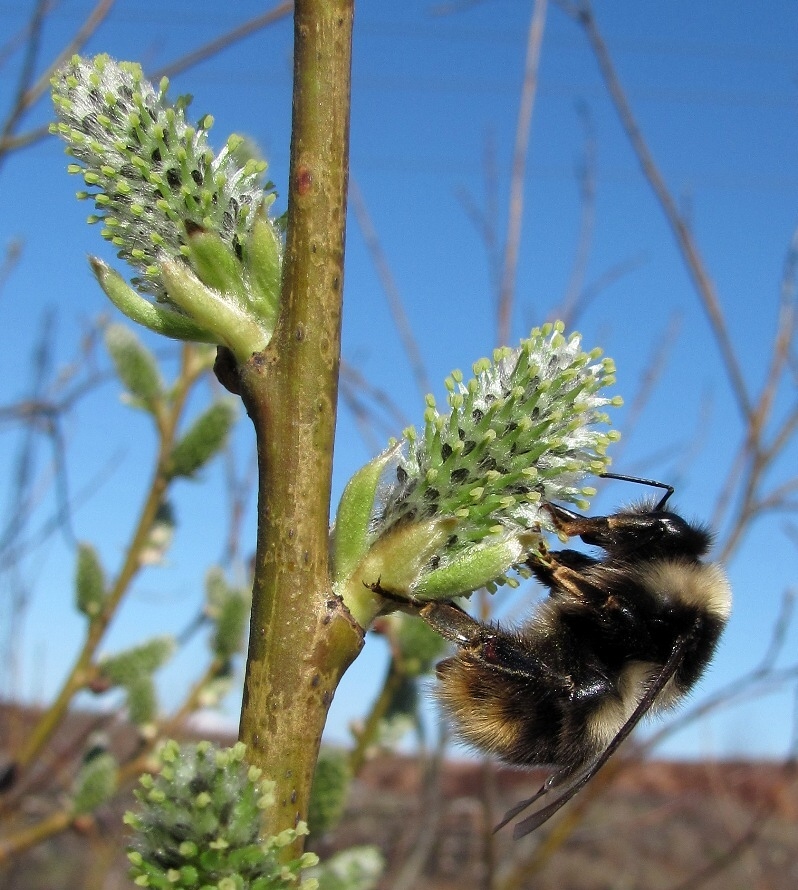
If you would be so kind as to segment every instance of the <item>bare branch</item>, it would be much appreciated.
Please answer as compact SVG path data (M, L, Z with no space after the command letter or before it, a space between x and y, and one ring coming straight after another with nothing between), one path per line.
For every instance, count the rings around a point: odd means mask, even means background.
M410 422L387 393L369 382L355 367L342 360L340 372L341 396L353 415L364 440L371 451L376 453L384 448L384 437L378 439L373 431L378 428L388 435L397 435L397 432L409 426ZM376 409L383 411L388 417L384 420L380 420Z
M433 753L425 763L421 789L421 818L415 827L413 842L409 847L409 851L389 890L412 890L418 886L426 864L438 840L444 799L440 789L441 777L445 751L445 733L442 733L439 743Z
M584 0L576 7L573 3L561 4L584 28L619 116L646 178L657 196L691 274L703 307L707 315L722 357L736 401L744 418L748 421L753 410L745 379L727 329L724 314L713 282L708 273L691 232L668 189L638 125L616 72L608 49L600 33L589 2Z
M754 843L760 838L764 829L767 814L758 813L752 821L749 828L726 850L720 856L716 853L705 867L682 882L674 886L671 890L695 890L704 885L731 865Z
M46 0L37 0L32 13L31 19L27 28L26 47L20 70L15 97L9 114L0 134L0 141L11 132L26 106L26 102L33 76L40 45L46 7Z
M40 16L38 23L35 19L30 31L28 58L23 66L23 74L13 107L0 133L0 163L12 146L8 141L22 116L42 95L48 88L52 74L67 59L81 48L104 20L113 5L114 0L100 0L70 41L47 67L34 84L30 85L32 70L38 44L38 36L43 23L43 16L47 6L46 0L39 0L36 14ZM29 140L21 144L30 144ZM21 147L18 142L15 147Z
M663 335L655 341L653 352L647 360L636 392L629 406L624 425L630 434L624 436L615 451L615 463L623 448L638 425L638 420L651 398L653 391L664 373L673 347L679 335L682 321L680 315L674 313L669 321L668 326Z
M783 372L788 362L796 331L796 267L798 267L798 226L792 236L785 260L780 290L779 310L771 355L771 363L757 408L757 416L760 426L763 426L772 409Z
M408 319L400 292L392 273L361 191L354 178L350 178L349 188L351 205L373 263L376 269L386 296L391 314L410 364L418 388L422 398L432 390L418 343Z
M519 252L524 200L524 182L531 124L538 79L538 72L547 5L547 0L535 0L528 33L524 78L517 124L512 167L508 221L502 278L497 309L497 345L509 342Z
M151 78L155 80L166 76L170 78L191 68L213 56L232 45L289 15L293 10L294 2L281 2L268 11L250 19L217 38L190 52L153 73Z
M596 158L597 152L595 132L588 106L581 102L578 108L584 131L584 154L578 176L580 196L580 223L576 249L571 274L557 314L568 330L574 326L579 308L584 306L582 299L584 281L587 269L595 225L596 193Z
M570 318L572 322L585 311L590 303L616 282L628 274L642 267L648 258L642 253L638 253L610 267L594 280L587 285L577 297L570 311Z
M497 300L500 290L502 273L501 268L502 263L498 245L499 241L496 222L499 214L498 205L499 194L495 139L490 131L485 137L483 151L483 175L485 183L485 209L483 210L467 189L461 186L456 191L456 195L484 244L489 268L492 292Z
M293 9L293 2L282 2L265 13L259 14L221 36L153 72L150 76L155 81L165 76L171 77L184 72L209 58L238 41L277 21L290 14ZM100 23L101 19L95 22L94 18L100 8L107 4L109 9L114 0L101 0L95 10L70 44L68 52L64 51L48 70L42 88L47 87L52 72L67 58L81 47ZM49 134L48 126L44 125L17 136L13 136L10 131L0 137L0 159L5 154L38 142ZM26 108L32 104L35 100L27 102Z
M0 294L21 258L23 246L21 239L13 239L7 246L0 268Z

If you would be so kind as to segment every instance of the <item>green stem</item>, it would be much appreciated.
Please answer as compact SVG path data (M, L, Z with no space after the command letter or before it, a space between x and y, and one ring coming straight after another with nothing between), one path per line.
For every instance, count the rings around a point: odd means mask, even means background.
M347 180L351 39L354 0L299 0L294 9L295 46L293 114L287 238L279 317L272 342L240 369L242 395L256 430L259 464L258 535L251 625L240 733L251 761L276 783L277 806L265 816L265 832L272 835L305 817L314 768L327 711L340 678L362 647L362 630L331 591L328 570L328 532L332 458L337 396ZM300 842L285 853L296 855Z
M141 567L141 554L148 541L151 529L170 482L165 469L174 443L175 433L189 392L203 368L196 360L194 347L185 345L180 377L175 395L167 410L159 410L156 421L160 436L159 448L155 471L123 564L105 602L102 612L90 621L84 643L56 698L44 712L14 759L19 770L24 770L36 757L60 724L74 696L86 683L91 676L93 659L97 649L126 592Z
M11 835L0 839L0 866L4 865L20 854L54 835L62 832L71 826L75 818L75 814L68 810L58 810L37 823L23 828Z
M401 667L395 655L391 660L379 695L375 701L362 728L357 734L356 743L349 757L349 764L351 775L356 778L364 765L369 750L376 740L380 726L385 717L396 694L406 677L406 673Z
M197 710L199 698L207 683L215 678L224 665L222 661L214 658L200 679L194 684L180 708L160 727L158 732L138 749L134 758L120 765L117 777L117 796L120 792L129 794L129 785L145 771L152 769L152 751L161 740L175 737L188 717ZM59 810L49 814L38 822L7 834L0 838L0 865L11 860L25 850L67 830L72 826L77 816L68 805Z

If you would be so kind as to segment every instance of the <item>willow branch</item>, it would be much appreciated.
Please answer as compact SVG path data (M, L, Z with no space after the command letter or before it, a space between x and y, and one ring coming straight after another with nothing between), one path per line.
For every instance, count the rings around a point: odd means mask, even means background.
M306 815L312 777L326 715L338 682L362 645L362 631L331 591L328 573L328 527L339 360L347 180L353 0L301 0L295 4L294 31L295 42L293 108L287 235L279 319L270 345L241 368L242 396L256 430L259 476L258 531L251 624L240 733L251 761L276 783L277 806L265 815L267 835L293 826ZM285 853L295 854L301 841Z
M511 176L510 202L502 277L499 296L497 322L497 341L500 345L509 342L524 203L524 182L532 117L537 88L539 62L548 0L535 0L528 33L524 80L517 124Z
M197 65L232 45L289 15L293 9L294 3L289 1L281 2L266 12L253 17L222 35L190 52L171 63L157 70L152 76L153 81L165 77L171 78Z
M719 297L688 226L669 191L638 125L614 67L610 54L598 27L589 2L582 2L577 6L569 5L565 7L582 25L595 55L607 88L645 176L658 199L691 275L718 345L740 411L747 421L753 409L743 373L729 335Z
M151 529L170 482L167 466L178 425L189 391L198 378L202 366L192 360L194 348L186 345L183 350L183 369L170 411L158 419L160 438L156 467L129 546L123 564L105 601L102 612L91 621L83 644L55 699L42 715L15 758L15 762L20 769L27 767L41 750L60 724L75 694L82 688L90 677L93 658L123 598L141 567L141 554L147 543Z
M293 8L293 2L281 2L270 10L253 17L222 35L155 71L151 76L151 80L158 80L163 76L172 77L197 65L232 45L287 16ZM0 155L34 144L49 135L49 126L45 125L16 136L9 134L0 138ZM94 31L101 20L93 21L97 11L106 5L106 0L102 0L68 48L69 52L63 51L48 74L47 86L51 72L66 58L79 49L88 38L91 32L86 32L87 25L92 22Z
M354 213L373 263L378 274L391 314L410 364L418 388L422 398L432 390L421 352L406 313L400 292L384 252L361 191L353 179L350 183L350 196Z

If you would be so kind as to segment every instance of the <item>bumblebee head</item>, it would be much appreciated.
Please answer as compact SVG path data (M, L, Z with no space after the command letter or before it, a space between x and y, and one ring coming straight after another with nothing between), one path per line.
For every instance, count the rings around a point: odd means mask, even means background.
M680 558L698 562L709 550L712 540L711 535L705 527L688 521L675 512L658 510L645 503L607 517L605 525L598 524L580 536L585 543L601 547L610 553L620 555L633 555L638 559Z

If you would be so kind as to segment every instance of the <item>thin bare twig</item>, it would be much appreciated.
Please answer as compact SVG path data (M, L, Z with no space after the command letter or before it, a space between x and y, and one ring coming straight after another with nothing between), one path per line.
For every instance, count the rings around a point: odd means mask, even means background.
M437 842L444 800L440 790L440 783L446 744L445 734L442 734L439 743L424 765L421 792L421 819L416 827L414 840L407 855L392 884L390 890L411 890L419 885L419 881L428 860Z
M340 397L352 413L361 436L371 452L376 453L384 448L385 437L377 435L375 431L379 429L388 436L397 434L408 426L410 422L386 392L374 386L353 366L342 360L340 371ZM384 419L380 419L377 408L388 416Z
M221 562L222 566L233 566L239 563L241 556L240 550L243 524L246 517L247 507L256 491L257 469L257 453L253 447L250 451L249 456L242 471L238 471L236 452L230 442L225 449L225 472L229 511L229 522Z
M406 313L400 292L392 273L361 191L353 177L350 177L349 190L351 205L368 250L376 269L388 302L389 308L411 367L417 386L422 397L432 390L421 352Z
M511 178L509 209L502 278L497 307L497 345L509 343L524 203L524 181L531 125L538 80L538 73L547 6L547 0L535 0L528 33L524 78L516 132Z
M387 415L387 419L383 424L385 429L395 433L397 429L403 429L411 423L408 417L404 414L388 392L373 384L355 367L346 361L342 361L340 370L342 379L355 390L363 394Z
M8 35L6 40L0 47L0 68L6 64L12 56L16 54L25 43L30 40L33 28L36 23L34 16L13 34ZM58 0L52 0L45 6L44 13L47 14L57 6Z
M665 332L655 343L653 352L646 362L635 394L630 403L625 419L624 427L628 431L614 449L614 463L617 463L619 457L638 425L638 420L652 396L654 389L663 375L673 347L678 337L681 326L681 317L677 314L672 315Z
M172 481L167 469L167 459L175 440L177 429L191 391L203 372L203 365L195 360L194 346L183 345L181 371L168 410L164 410L157 419L160 438L155 470L122 566L109 590L102 612L90 623L83 645L53 702L45 711L14 758L20 770L28 768L60 724L74 696L85 684L95 653L129 586L142 567L141 553L145 546L158 510Z
M37 0L33 10L27 30L27 36L26 47L21 66L14 100L9 114L0 133L0 141L11 132L27 106L27 99L29 95L40 45L47 0Z
M791 409L770 438L769 444L764 441L766 427L773 410L782 379L790 368L791 352L795 341L796 323L796 269L798 265L798 227L793 233L786 257L780 290L779 312L773 343L770 366L759 398L750 419L745 435L715 506L714 519L719 524L735 492L740 489L742 494L737 503L735 514L722 551L724 558L728 557L740 543L747 526L765 509L772 509L785 492L774 489L766 498L760 492L762 481L767 471L785 447L793 441L798 424L798 408ZM788 493L792 490L793 479L786 483Z
M673 886L671 890L697 890L734 863L744 851L760 838L764 829L766 816L760 813L752 821L748 829L728 848L721 855L715 854L708 864L685 880Z
M728 332L721 304L713 282L705 266L692 233L671 195L638 125L594 16L589 2L583 0L577 4L567 3L561 4L583 27L593 50L611 97L646 178L657 196L691 275L714 334L729 378L732 390L744 419L748 422L753 409L745 378Z
M152 74L153 81L164 77L170 78L195 66L245 38L291 14L294 6L293 2L281 2L266 12L253 17L235 28L181 57L175 61L162 67Z
M153 72L150 76L153 81L165 76L172 77L197 65L236 42L289 15L293 9L293 2L282 2L267 12L257 15L217 38ZM48 124L15 136L9 133L0 138L0 159L4 155L37 142L49 135ZM52 73L68 56L77 51L83 45L90 34L84 32L92 19L93 13L79 32L81 39L77 44L77 37L70 43L70 51L67 55L61 54L56 62L49 69L43 86L46 88ZM100 3L98 8L104 4Z
M775 331L770 365L757 409L757 414L762 418L762 422L770 415L778 390L778 384L788 363L796 329L796 276L798 269L798 226L793 232L785 259L780 289L779 309Z
M596 159L597 153L595 132L588 106L581 102L578 107L579 116L584 128L584 156L580 165L578 178L580 195L580 222L576 249L570 277L562 300L556 314L563 322L567 330L571 329L575 323L579 308L583 305L581 298L594 234L596 210Z
M584 288L578 298L570 316L574 318L584 312L589 304L602 292L610 287L617 281L643 266L647 259L646 254L638 253L611 266Z
M7 245L4 256L0 265L0 295L13 271L17 265L22 255L23 243L21 239L15 238Z
M492 293L498 297L500 291L502 271L502 261L498 244L497 220L499 213L498 204L499 188L495 139L493 132L488 132L484 140L482 165L485 184L485 209L483 210L467 189L461 186L456 189L456 196L468 217L472 222L484 245L489 269Z
M99 0L87 18L72 38L40 76L36 82L31 85L29 81L32 74L32 67L27 60L22 70L30 69L23 77L13 106L0 133L0 164L10 148L9 141L17 125L24 114L42 95L48 89L51 75L67 59L81 48L104 20L113 5L114 0ZM40 2L37 7L37 12L41 10L42 20L30 30L29 46L33 49L38 42L38 34L43 23L43 15L48 3ZM35 58L35 52L29 52L30 62Z

